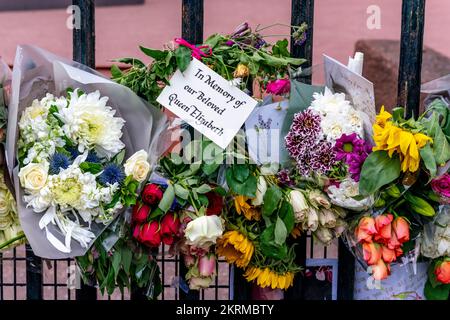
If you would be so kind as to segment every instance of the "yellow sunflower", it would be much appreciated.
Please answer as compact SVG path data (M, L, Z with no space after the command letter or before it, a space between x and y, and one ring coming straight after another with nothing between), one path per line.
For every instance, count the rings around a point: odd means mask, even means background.
M255 266L248 267L244 275L245 279L249 282L256 280L257 285L263 288L266 287L270 287L273 289L287 289L293 285L294 273L288 271L283 274L279 274L267 267L263 269Z
M253 255L254 251L254 245L246 236L241 233L237 231L227 231L222 237L217 240L217 254L224 257L228 263L234 263L237 267L244 268L248 265Z
M373 126L375 146L372 151L385 150L391 158L395 151L400 155L401 165L401 170L404 172L408 171L415 172L419 169L420 159L419 150L429 142L433 142L431 138L421 133L413 133L396 126L390 121L392 115L384 110L384 106L382 106L379 116L377 115L375 124Z
M234 201L236 210L238 214L243 214L247 220L254 220L259 221L261 217L261 212L252 206L246 201L250 199L250 198L240 195L237 196L235 196Z

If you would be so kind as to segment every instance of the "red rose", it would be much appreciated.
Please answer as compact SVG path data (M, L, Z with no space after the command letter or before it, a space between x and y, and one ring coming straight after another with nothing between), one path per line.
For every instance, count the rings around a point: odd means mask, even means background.
M152 205L159 203L163 196L163 192L160 186L156 184L149 184L144 187L144 188L141 196L144 203L151 206Z
M223 197L217 193L213 191L211 191L205 194L208 199L208 207L206 211L207 216L208 215L218 215L221 213L223 206Z
M157 247L160 245L161 241L160 227L158 222L156 221L152 221L152 222L144 224L142 228L140 230L138 237L138 241L150 247Z
M171 213L167 213L163 218L161 222L161 234L162 240L166 245L170 245L173 243L174 239L178 233L181 225L180 220Z
M132 222L141 224L146 222L147 220L147 218L151 210L151 208L147 205L143 203L138 203L133 207L132 216Z

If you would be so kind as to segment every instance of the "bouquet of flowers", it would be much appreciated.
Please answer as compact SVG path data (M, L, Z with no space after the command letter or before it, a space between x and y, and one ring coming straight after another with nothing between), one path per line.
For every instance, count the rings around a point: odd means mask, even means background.
M292 174L320 182L332 203L340 207L356 211L361 211L370 207L373 203L373 199L369 196L358 199L359 193L358 187L362 165L371 151L371 142L365 139L362 116L345 98L345 93L333 93L326 87L324 93L315 92L310 106L305 110L294 115L290 129L285 138L287 151L296 164Z
M159 110L148 108L147 104L130 90L111 81L95 71L75 62L56 56L33 46L19 46L17 50L11 97L6 148L8 169L13 176L20 222L35 254L44 258L57 259L82 256L115 218L122 219L127 207L135 204L141 182L146 181L152 166L159 155L155 137L163 138L162 132L166 126L166 118Z
M4 174L8 175L7 170L4 170L6 166L4 162L4 156L2 156L2 172L0 176L0 250L7 250L13 247L24 243L26 239L22 230L19 222L15 200L8 187L5 182ZM4 61L0 59L0 144L4 145L6 136L7 114L7 103L9 100L10 86L11 76L9 68ZM4 154L4 148L2 148L2 154Z
M446 204L446 182L447 174L444 166L450 159L450 146L446 122L448 109L434 102L416 121L412 118L405 118L403 108L395 108L391 114L382 107L373 126L375 145L362 166L359 190L362 195L372 195L376 199L373 210L362 216L356 218L351 224L348 237L350 245L355 247L359 257L369 266L373 277L377 280L386 279L390 273L390 264L396 262L401 257L402 261L416 263L420 255L431 258L440 258L432 265L429 279L425 289L425 295L430 298L436 297L435 293L441 290L437 274L445 269L445 240L441 237L445 234L446 216L442 206Z
M99 90L88 94L76 88L66 96L56 97L49 93L40 100L34 100L31 105L24 110L18 123L20 132L18 145L19 165L18 178L25 193L24 202L36 213L43 213L38 226L45 230L47 238L55 248L65 253L70 253L72 239L77 241L84 248L88 248L96 235L89 230L92 222L108 224L121 209L135 203L139 183L146 179L150 168L146 151L141 150L132 155L124 164L125 146L121 139L124 120L115 116L115 111L107 105L108 97L101 97ZM65 239L64 243L58 240L48 228L48 224L55 224Z

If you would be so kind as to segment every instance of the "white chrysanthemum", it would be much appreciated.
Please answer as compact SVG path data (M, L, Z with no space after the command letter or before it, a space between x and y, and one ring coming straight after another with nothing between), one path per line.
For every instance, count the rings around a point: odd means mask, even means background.
M341 93L336 93L334 94L326 87L324 93L314 93L312 102L310 108L315 111L319 113L321 117L325 117L330 113L343 115L343 116L347 115L352 108L350 102L345 99L345 94Z
M339 188L334 185L328 187L327 193L332 203L337 206L353 210L358 211L366 210L373 205L373 197L367 197L361 200L357 200L353 197L357 197L359 194L359 184L349 177L340 183Z
M111 107L106 105L108 97L100 97L99 91L78 96L78 91L76 90L70 94L71 98L67 108L62 108L59 113L59 117L64 123L63 129L67 136L77 144L80 152L84 152L87 149L91 149L95 148L99 155L104 156L111 157L126 147L120 139L122 136L122 128L125 122L122 118L114 117L115 111Z

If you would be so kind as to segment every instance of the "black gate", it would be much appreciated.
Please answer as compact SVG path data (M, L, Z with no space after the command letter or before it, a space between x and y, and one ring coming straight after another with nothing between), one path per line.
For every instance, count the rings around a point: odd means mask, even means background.
M94 287L82 285L80 289L71 290L67 285L73 275L74 260L47 261L35 256L28 244L0 255L0 299L28 299L32 300L51 299L62 300L129 299L144 299L143 294L138 291L110 296L101 296ZM402 0L402 20L401 43L398 86L398 104L406 107L408 115L417 115L419 111L424 22L425 0ZM159 299L195 300L200 299L250 299L250 286L241 276L240 271L233 268L223 261L218 261L218 276L213 286L200 292L185 290L179 283L178 279L183 278L186 272L184 265L177 257L167 258L162 254L158 257L164 289ZM349 300L353 298L354 269L355 261L352 255L340 240L331 257L327 248L318 248L310 235L301 236L296 252L299 265L305 266L307 258L330 258L338 260L338 300ZM80 8L81 28L73 30L73 59L89 66L95 69L95 0L73 0L73 4ZM296 57L302 57L308 59L307 66L312 66L314 13L314 0L291 0L291 24L299 26L305 21L309 27L306 43L300 47L291 46L292 54ZM203 39L203 0L182 0L182 37L191 43L201 43ZM286 299L306 299L303 275L297 275L294 286L285 295ZM311 77L302 80L307 83L311 83ZM68 272L61 272L57 270L65 270ZM164 247L160 251L164 252Z

